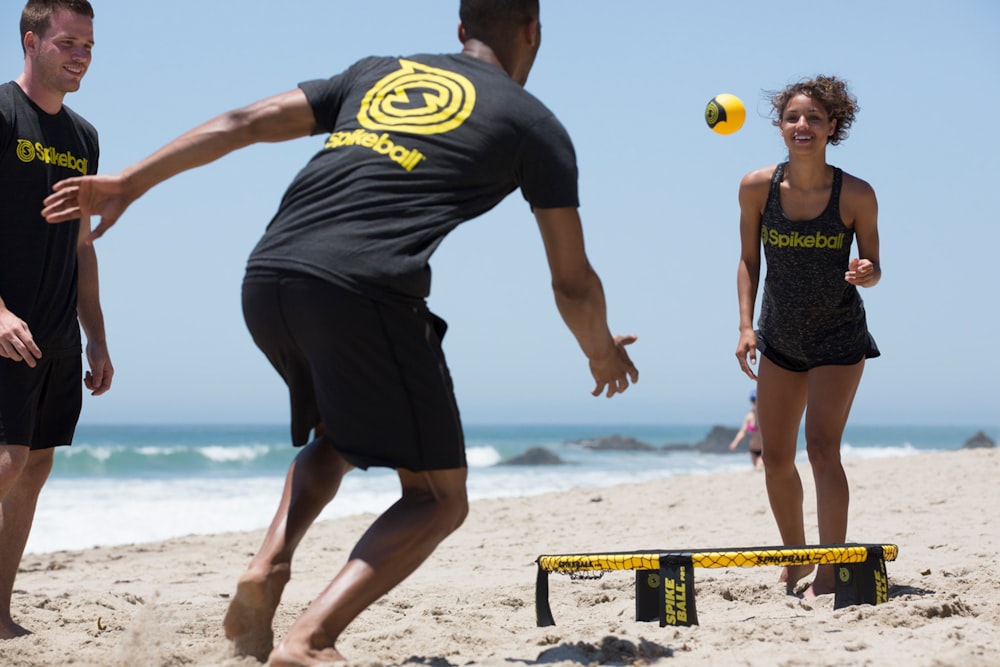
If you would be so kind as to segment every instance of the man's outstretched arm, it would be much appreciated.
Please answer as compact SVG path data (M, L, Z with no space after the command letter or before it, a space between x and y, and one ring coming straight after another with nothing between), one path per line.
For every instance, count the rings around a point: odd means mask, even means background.
M187 132L161 148L145 159L127 168L117 175L101 175L70 178L55 184L53 194L46 198L42 214L47 221L55 223L90 216L100 216L101 222L89 237L91 241L103 235L133 202L154 186L180 173L209 163L239 149L255 143L285 141L310 135L315 126L315 119L311 108L302 90L297 89L256 102L243 108L227 112Z
M586 255L581 222L576 208L535 209L535 215L543 240L550 269L557 307L564 321L577 340L588 360L596 385L592 393L595 397L603 392L609 397L625 391L631 382L638 382L638 372L624 348L637 340L636 335L612 336L607 324L605 296L600 278L592 268Z

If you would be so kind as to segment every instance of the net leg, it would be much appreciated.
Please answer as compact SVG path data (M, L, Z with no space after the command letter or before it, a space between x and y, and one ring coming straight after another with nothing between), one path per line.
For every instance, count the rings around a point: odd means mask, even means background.
M853 564L838 564L836 570L837 584L834 608L838 609L859 604L868 604L875 605L884 603L888 601L888 582L882 549L869 549L866 562Z
M538 565L536 580L535 602L536 614L536 625L539 627L546 627L555 625L549 603L549 599L548 572Z
M698 625L695 601L694 578L694 566L690 557L667 558L661 555L660 562L661 593L660 598L660 626L687 626Z
M636 570L636 610L635 615L636 621L653 621L660 619L660 603L663 597L663 588L659 570Z

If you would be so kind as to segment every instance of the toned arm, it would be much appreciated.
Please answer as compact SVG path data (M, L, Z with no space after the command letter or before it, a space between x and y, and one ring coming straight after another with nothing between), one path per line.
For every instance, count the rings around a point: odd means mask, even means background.
M141 161L127 168L121 174L78 177L64 180L55 185L53 194L46 198L43 216L52 223L96 215L101 216L101 223L90 236L90 241L99 237L116 222L129 205L154 186L180 173L209 163L239 149L255 143L284 141L309 135L316 124L312 110L303 92L297 89L259 101L243 108L225 113L183 134Z
M760 238L761 222L771 176L774 167L754 171L748 174L742 179L739 190L741 250L737 274L737 286L739 310L739 338L736 355L741 368L751 379L756 379L756 374L750 366L757 364L757 345L753 322L755 305L759 284L761 261Z
M636 340L636 336L613 336L608 328L605 297L602 284L586 255L580 219L576 208L558 208L554 209L536 209L535 214L544 244L552 279L552 285L558 310L586 356L596 384L592 394L596 396L604 392L609 397L626 390L630 383L638 381L638 373L624 348Z
M108 351L104 321L99 295L98 264L95 250L93 244L87 242L90 232L89 218L81 219L77 248L78 276L78 298L77 313L86 338L86 356L89 367L84 379L85 385L95 396L105 393L111 386L114 371Z

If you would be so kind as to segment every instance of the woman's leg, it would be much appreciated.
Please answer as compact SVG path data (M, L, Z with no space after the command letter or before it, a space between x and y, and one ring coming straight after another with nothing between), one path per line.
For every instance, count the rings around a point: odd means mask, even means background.
M848 417L864 369L864 360L852 366L822 366L809 371L809 398L805 421L807 450L816 486L819 539L822 544L843 543L846 539L848 519L849 487L841 461L841 441ZM835 565L820 565L811 587L804 593L809 597L835 592Z
M759 424L762 441L765 479L769 502L784 545L800 545L805 543L803 516L803 492L801 480L795 462L799 427L808 396L807 373L784 370L766 357L762 357L758 371L757 406ZM797 582L812 571L812 565L785 567L779 580L785 583L788 591L793 592Z

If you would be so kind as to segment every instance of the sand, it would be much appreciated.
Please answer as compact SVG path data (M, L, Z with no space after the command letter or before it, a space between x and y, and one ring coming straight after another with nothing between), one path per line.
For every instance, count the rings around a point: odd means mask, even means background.
M768 509L762 474L750 470L529 497L475 502L466 524L445 542L420 570L357 619L337 646L356 665L490 666L671 665L832 665L983 666L1000 664L1000 522L996 519L1000 460L998 448L847 462L852 498L848 542L899 545L898 559L888 563L889 602L834 610L833 595L809 602L785 595L775 567L695 569L698 627L666 627L634 620L634 573L611 571L600 580L574 581L563 575L551 574L551 605L557 626L536 628L534 606L535 559L539 555L657 548L676 549L772 545L780 542ZM36 634L0 643L0 666L201 666L248 667L259 664L251 658L234 658L220 625L236 579L261 540L262 532L183 537L163 542L26 556L15 586L15 617ZM279 635L331 577L372 517L356 516L317 524L303 542L274 625ZM806 489L807 540L816 542L812 476L801 468Z

